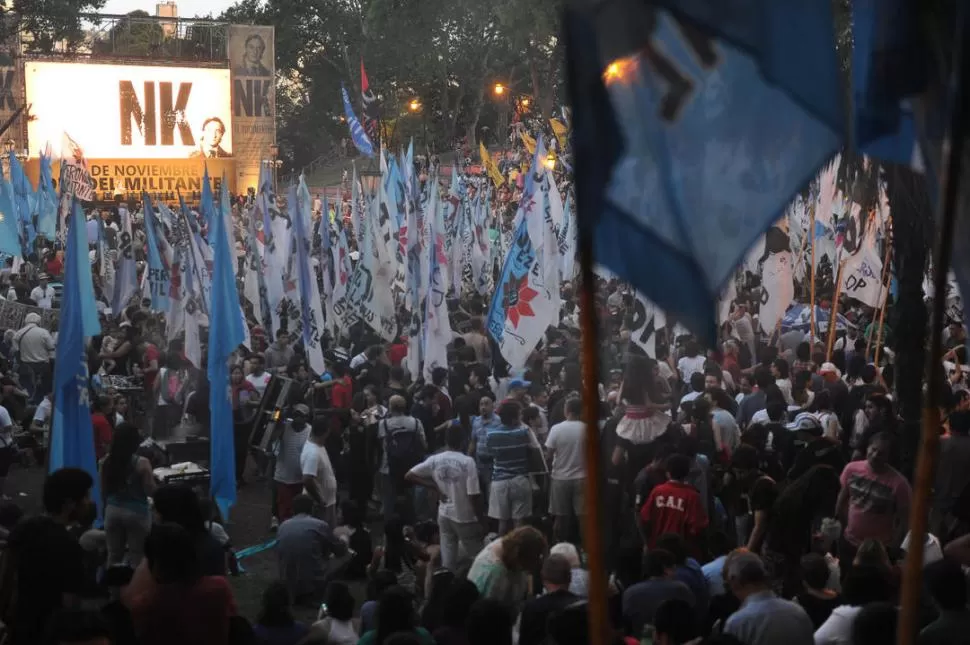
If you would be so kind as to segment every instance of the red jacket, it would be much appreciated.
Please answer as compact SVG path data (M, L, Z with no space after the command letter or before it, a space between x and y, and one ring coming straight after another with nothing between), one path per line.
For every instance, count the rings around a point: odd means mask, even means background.
M640 513L641 521L646 525L648 546L654 548L657 538L666 533L676 533L688 538L697 536L708 524L705 506L698 491L691 485L675 481L668 481L653 488Z

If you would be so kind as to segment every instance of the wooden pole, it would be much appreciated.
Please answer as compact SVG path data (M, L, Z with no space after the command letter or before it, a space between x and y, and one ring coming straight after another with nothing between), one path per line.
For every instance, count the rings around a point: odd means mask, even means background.
M830 314L830 320L828 332L826 351L826 362L830 362L833 350L835 338L836 322L839 306L839 301L841 290L841 278L845 261L840 261L835 279L834 292Z
M810 252L810 265L809 269L810 273L810 346L814 352L816 326L815 303L816 298L815 283L815 254L816 248L814 231L815 227L815 206L810 207L810 218L809 231L811 251Z
M886 249L883 260L883 267L880 285L880 298L881 302L878 335L881 340L882 324L888 299L889 291L886 285L886 280L891 258L891 243L888 239ZM872 344L872 334L867 338L866 359L869 357ZM877 353L878 351L878 339L877 341ZM874 362L878 365L878 361Z
M884 322L890 294L889 289L885 287L885 282L883 282L883 299L880 312L876 343L874 355L874 364L878 369L879 361L879 356L882 344ZM891 259L891 246L887 249L885 261L887 267ZM883 279L885 280L885 270ZM868 348L867 355L868 357Z
M922 411L921 438L916 467L909 520L911 549L907 553L904 565L897 639L898 645L907 645L916 641L921 591L923 587L923 563L929 496L935 477L935 468L942 425L939 410L944 384L939 364L941 353L944 318L946 309L945 298L948 271L950 267L961 173L967 130L967 86L970 82L970 49L958 38L955 44L953 99L950 129L942 147L945 161L940 180L940 211L936 219L940 227L939 236L936 242L933 283L935 296L933 301L930 342L927 349L925 366L926 394ZM961 15L962 27L966 28L967 18Z
M598 325L595 300L595 278L593 269L592 226L588 225L589 215L584 218L578 218L581 227L578 238L578 246L581 276L580 311L581 333L581 353L583 380L582 398L585 427L586 493L587 506L584 518L585 523L583 535L588 559L589 581L588 609L589 627L589 643L597 645L605 645L612 641L607 602L607 576L605 566L601 516L602 482L599 423L599 354Z

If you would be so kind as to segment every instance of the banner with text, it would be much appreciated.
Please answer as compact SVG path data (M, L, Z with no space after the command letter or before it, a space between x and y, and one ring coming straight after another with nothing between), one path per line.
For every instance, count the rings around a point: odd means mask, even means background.
M234 154L236 161L236 184L240 192L244 192L249 188L257 188L261 162L271 160L270 147L276 143L275 96L275 34L273 26L231 25L228 47L232 88L232 102Z
M198 202L201 196L202 177L207 166L215 190L219 191L224 172L229 183L228 188L231 194L235 192L235 161L230 159L197 159L147 160L113 159L88 159L88 165L94 185L94 201L110 201L141 202L143 190L149 193L154 201L176 202L180 193L188 203ZM36 185L39 175L39 159L29 159L25 165L27 176ZM54 160L54 177L59 177L59 162Z

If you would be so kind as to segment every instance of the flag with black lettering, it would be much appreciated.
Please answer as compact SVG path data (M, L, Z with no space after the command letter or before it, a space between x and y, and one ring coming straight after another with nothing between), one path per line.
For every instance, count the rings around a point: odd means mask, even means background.
M665 314L638 291L634 300L633 319L630 323L630 339L650 357L656 357L656 331L665 327Z

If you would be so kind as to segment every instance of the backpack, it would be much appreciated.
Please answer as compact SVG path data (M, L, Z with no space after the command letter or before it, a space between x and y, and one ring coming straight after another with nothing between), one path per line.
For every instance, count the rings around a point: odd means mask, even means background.
M423 459L424 451L418 432L418 420L411 418L413 424L411 428L396 427L392 432L387 425L387 418L381 421L384 427L384 439L389 475L395 482L403 483L406 473Z
M180 385L177 371L165 368L163 379L160 386L162 400L167 404L174 405L180 404L179 397L180 399Z

